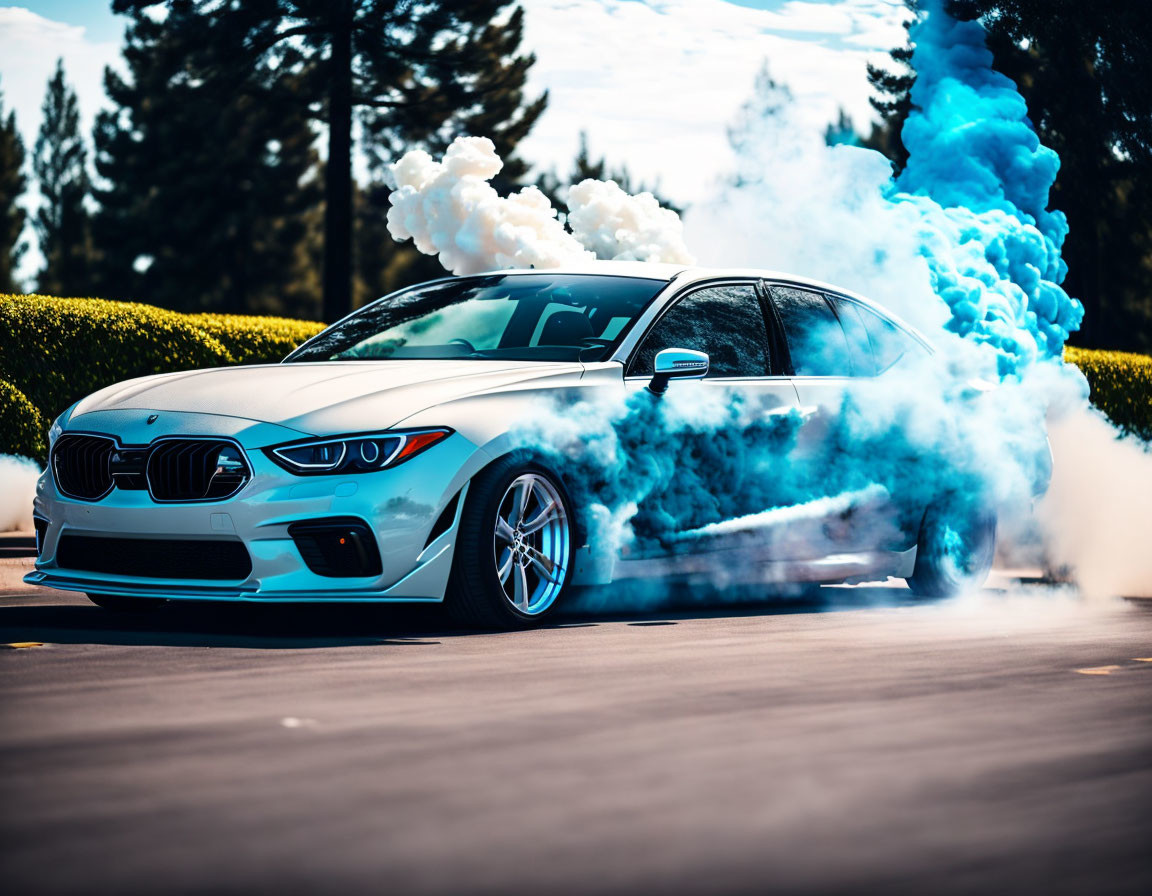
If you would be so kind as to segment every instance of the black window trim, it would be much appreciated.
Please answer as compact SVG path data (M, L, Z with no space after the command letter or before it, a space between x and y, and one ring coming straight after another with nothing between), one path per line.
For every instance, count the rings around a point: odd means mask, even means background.
M783 347L782 357L786 362L786 378L803 380L820 380L877 379L887 370L865 375L795 375L783 330L770 290L772 286L797 289L815 293L822 296L838 323L843 328L834 300L846 301L878 317L917 345L929 355L934 354L934 349L921 338L881 309L851 295L793 280L764 278L759 281L763 289L763 299L771 309L773 323L777 327ZM869 340L869 346L875 357L875 350L870 333L865 324L865 332Z
M636 341L624 362L624 381L650 380L653 373L628 375L628 370L644 342L659 323L669 312L689 296L703 289L725 286L751 286L761 308L761 312L769 338L769 364L772 369L767 371L764 376L732 377L709 376L705 379L711 382L741 382L786 379L785 375L775 373L776 363L771 351L776 346L776 337L774 332L775 320L767 315L759 284L764 282L762 278L752 277L719 277L715 279L694 281L667 300L659 312Z
M901 322L895 319L883 309L852 296L824 289L825 297L848 302L863 310L879 318L916 345L929 356L936 354L935 349L920 336ZM869 340L869 344L875 357L875 347L865 319L864 328ZM891 369L891 365L883 371L879 371L869 377L861 377L874 379L879 377ZM829 302L835 313L835 302Z
M822 298L843 333L843 326L831 297L838 295L820 287L793 281L775 279L771 280L761 280L763 284L764 300L770 305L775 325L778 329L780 341L783 347L783 358L785 362L785 377L796 380L817 380L824 381L835 380L864 379L869 377L852 374L827 375L821 374L796 374L791 358L790 350L787 344L787 337L774 300L771 296L771 287L776 286L810 292ZM843 335L847 341L847 334Z

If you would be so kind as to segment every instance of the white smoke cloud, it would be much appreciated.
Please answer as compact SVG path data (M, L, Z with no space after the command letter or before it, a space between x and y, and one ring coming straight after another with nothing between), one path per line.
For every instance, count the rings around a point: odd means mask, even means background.
M913 206L889 202L885 194L891 184L892 166L882 154L851 145L826 146L822 135L803 124L786 89L773 85L765 70L758 79L754 93L733 126L731 136L737 164L727 181L717 184L712 199L692 206L684 215L685 240L708 265L764 268L819 279L860 293L880 302L926 332L939 332L949 317L947 306L933 293L927 261L921 252L920 219Z
M1152 456L1146 443L1132 437L1122 437L1101 413L1083 405L1051 422L1048 429L1054 457L1054 475L1049 491L1040 503L1036 514L1047 537L1050 562L1068 566L1082 591L1091 596L1152 596L1152 552L1148 551L1152 530Z
M661 207L651 192L629 195L613 181L586 179L570 189L568 199L568 222L576 239L599 258L608 259L693 264L694 260L684 241L682 222L674 211Z
M438 256L444 268L456 274L474 274L489 269L579 267L598 258L692 263L684 244L681 223L675 212L661 208L651 194L628 195L613 182L584 181L570 190L570 222L574 233L566 231L550 201L532 185L504 198L488 182L504 167L491 140L483 137L462 137L454 140L439 163L423 150L411 150L389 168L397 188L390 195L391 207L387 215L389 232L397 240L411 239L422 253Z
M24 458L0 454L0 532L19 530L32 531L32 505L40 469L35 463Z

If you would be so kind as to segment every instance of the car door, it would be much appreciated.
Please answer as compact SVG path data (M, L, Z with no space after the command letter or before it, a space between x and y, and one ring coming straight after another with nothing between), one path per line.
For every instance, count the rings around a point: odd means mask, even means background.
M785 368L796 390L800 407L807 419L794 450L793 465L797 475L810 484L806 502L812 509L811 543L800 547L811 555L827 556L875 551L902 551L914 545L914 532L908 532L914 513L903 507L894 491L891 461L852 421L867 415L871 403L882 401L885 384L879 375L894 364L902 353L896 328L860 304L842 297L787 283L765 284L771 303L770 316L775 317L786 344Z
M638 342L625 370L625 384L633 394L644 389L652 377L655 354L666 348L692 349L709 354L709 374L703 379L671 382L666 398L678 412L682 425L658 436L662 444L652 446L652 462L664 465L666 477L641 503L632 525L640 537L636 551L684 555L724 547L733 533L715 529L717 524L764 509L763 488L772 481L757 467L764 439L797 415L797 394L790 380L775 369L772 338L756 281L708 282L691 287L674 299Z

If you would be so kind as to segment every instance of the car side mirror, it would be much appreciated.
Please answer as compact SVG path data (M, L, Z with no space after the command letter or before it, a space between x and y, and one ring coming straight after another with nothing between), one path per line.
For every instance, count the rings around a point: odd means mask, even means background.
M656 395L662 395L667 389L669 382L673 379L700 379L707 375L709 368L709 356L703 352L679 348L668 348L657 353L655 357L653 377L647 387L650 392Z

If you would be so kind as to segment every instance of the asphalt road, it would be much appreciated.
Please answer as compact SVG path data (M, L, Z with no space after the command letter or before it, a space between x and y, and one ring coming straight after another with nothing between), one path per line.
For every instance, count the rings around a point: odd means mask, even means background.
M575 617L554 629L484 636L445 630L438 617L329 609L185 611L126 620L63 593L0 597L0 640L44 645L0 650L0 884L7 893L265 892L588 893L611 892L939 892L1150 893L1152 874L1152 602L1085 603L1065 593L1029 587L943 603L911 605L904 591L882 588L826 589L822 602Z

